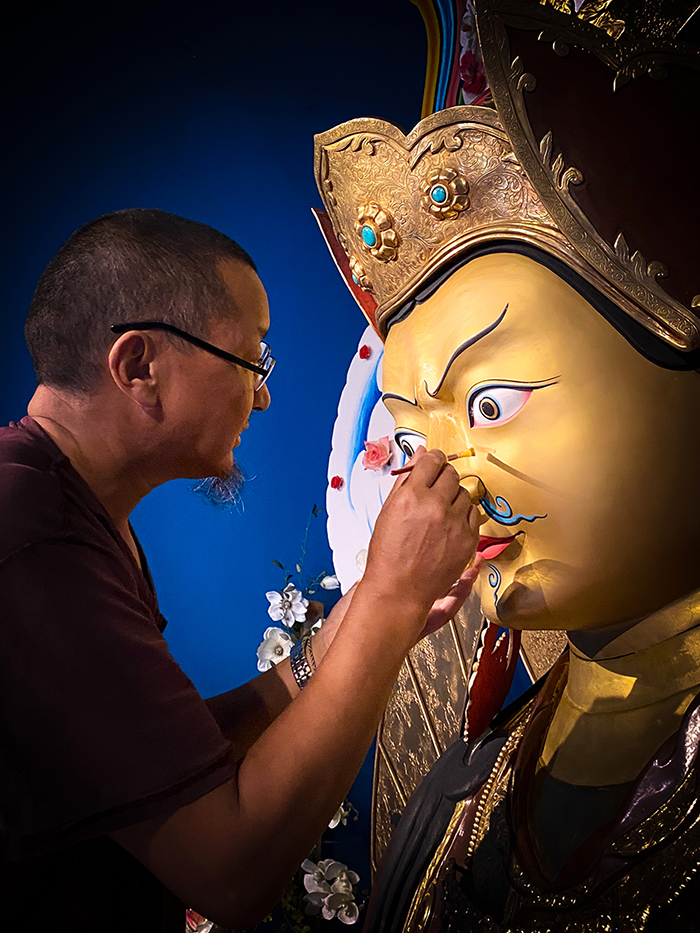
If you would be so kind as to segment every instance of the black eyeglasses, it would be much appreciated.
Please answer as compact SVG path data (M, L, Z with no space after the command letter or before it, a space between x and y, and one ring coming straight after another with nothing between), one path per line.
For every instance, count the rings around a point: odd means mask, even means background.
M259 391L267 380L274 367L276 360L271 354L269 345L261 340L261 355L256 363L249 362L217 347L166 322L144 321L112 324L110 329L113 333L118 335L134 330L150 330L159 329L175 335L201 349L255 373L257 378L254 387L254 391Z

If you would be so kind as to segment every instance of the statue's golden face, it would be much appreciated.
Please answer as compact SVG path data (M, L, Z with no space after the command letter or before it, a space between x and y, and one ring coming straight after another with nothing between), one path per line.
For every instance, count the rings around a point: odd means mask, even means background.
M548 269L519 254L493 254L475 259L456 271L432 296L388 332L384 361L384 399L396 422L396 442L408 452L422 443L452 453L472 447L476 456L454 461L465 485L478 495L485 521L481 528L486 563L476 586L486 615L511 627L569 629L601 628L644 616L700 586L700 376L695 372L673 372L657 367L639 355L585 299Z

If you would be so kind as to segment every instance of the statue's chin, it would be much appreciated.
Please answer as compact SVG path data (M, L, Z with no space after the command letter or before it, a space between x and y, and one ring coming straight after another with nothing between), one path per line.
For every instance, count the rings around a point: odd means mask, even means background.
M573 582L573 569L558 561L542 559L518 569L510 583L503 581L503 588L494 604L493 592L482 585L479 593L486 618L510 628L539 630L567 628L572 614L566 612L566 599L562 598ZM552 612L552 603L557 604L558 612Z

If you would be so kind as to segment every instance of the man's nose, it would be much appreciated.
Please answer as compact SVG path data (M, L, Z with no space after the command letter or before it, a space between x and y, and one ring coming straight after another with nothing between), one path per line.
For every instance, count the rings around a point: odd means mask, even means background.
M265 411L269 406L271 401L271 397L267 383L254 393L253 409L257 411Z

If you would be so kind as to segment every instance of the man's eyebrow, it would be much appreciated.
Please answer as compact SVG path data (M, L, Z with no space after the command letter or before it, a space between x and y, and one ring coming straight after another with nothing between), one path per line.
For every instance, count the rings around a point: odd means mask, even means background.
M509 306L507 303L505 307L497 319L479 332L469 338L457 347L450 358L448 362L437 386L434 391L430 391L427 385L427 381L424 383L426 392L430 397L436 397L440 390L446 378L450 368L455 361L461 354L490 333L501 323L505 316Z
M395 399L406 403L415 407L417 407L417 400L410 400L404 397L397 394L391 393L384 393L381 397L382 402L388 399Z

